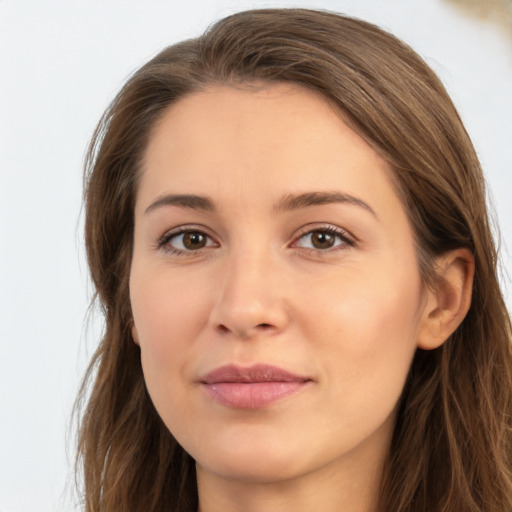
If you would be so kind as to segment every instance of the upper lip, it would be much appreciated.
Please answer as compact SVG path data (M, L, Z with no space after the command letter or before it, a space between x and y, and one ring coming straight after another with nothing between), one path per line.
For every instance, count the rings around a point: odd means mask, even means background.
M246 367L231 364L217 368L203 376L200 381L205 384L232 383L251 383L274 382L305 382L311 380L309 377L298 375L276 366L264 364L256 364Z

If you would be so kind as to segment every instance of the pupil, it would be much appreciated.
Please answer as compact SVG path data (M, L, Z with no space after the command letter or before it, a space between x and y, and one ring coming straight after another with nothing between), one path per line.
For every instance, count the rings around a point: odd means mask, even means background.
M312 234L312 242L315 247L319 249L323 249L332 247L334 242L334 236L327 232L316 232Z
M199 249L204 247L206 243L206 238L203 234L195 232L190 232L185 234L183 238L183 242L184 246L188 249Z

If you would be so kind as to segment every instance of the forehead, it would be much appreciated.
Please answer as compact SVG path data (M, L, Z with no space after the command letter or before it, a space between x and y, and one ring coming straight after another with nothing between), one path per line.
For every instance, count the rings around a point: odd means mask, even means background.
M330 103L320 95L294 85L274 84L263 87L239 88L220 86L190 94L167 109L153 130L145 153L137 203L146 203L160 193L197 193L224 196L232 191L247 205L287 193L299 193L311 190L329 190L342 188L346 193L361 192L377 201L380 196L395 195L390 179L391 171L385 161L362 138L346 125Z

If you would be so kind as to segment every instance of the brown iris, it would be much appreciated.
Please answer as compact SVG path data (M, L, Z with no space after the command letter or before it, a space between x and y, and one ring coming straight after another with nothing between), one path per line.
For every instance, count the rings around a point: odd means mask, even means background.
M324 231L316 231L311 234L311 242L314 247L318 249L326 249L330 248L334 245L335 241L335 236L331 233Z
M187 232L183 234L183 246L190 250L195 250L200 249L205 247L207 242L207 237L203 234L199 232Z

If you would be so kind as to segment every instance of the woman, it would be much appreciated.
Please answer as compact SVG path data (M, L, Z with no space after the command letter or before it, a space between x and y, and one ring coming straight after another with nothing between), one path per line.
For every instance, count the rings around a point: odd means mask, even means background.
M344 510L354 512L512 511L510 321L496 277L497 258L486 210L483 178L473 147L455 109L437 77L407 45L369 23L325 12L292 9L241 12L216 23L202 37L168 47L133 75L106 112L94 136L87 161L86 240L91 273L106 320L105 335L91 363L86 382L94 381L82 420L78 453L83 470L86 511Z

